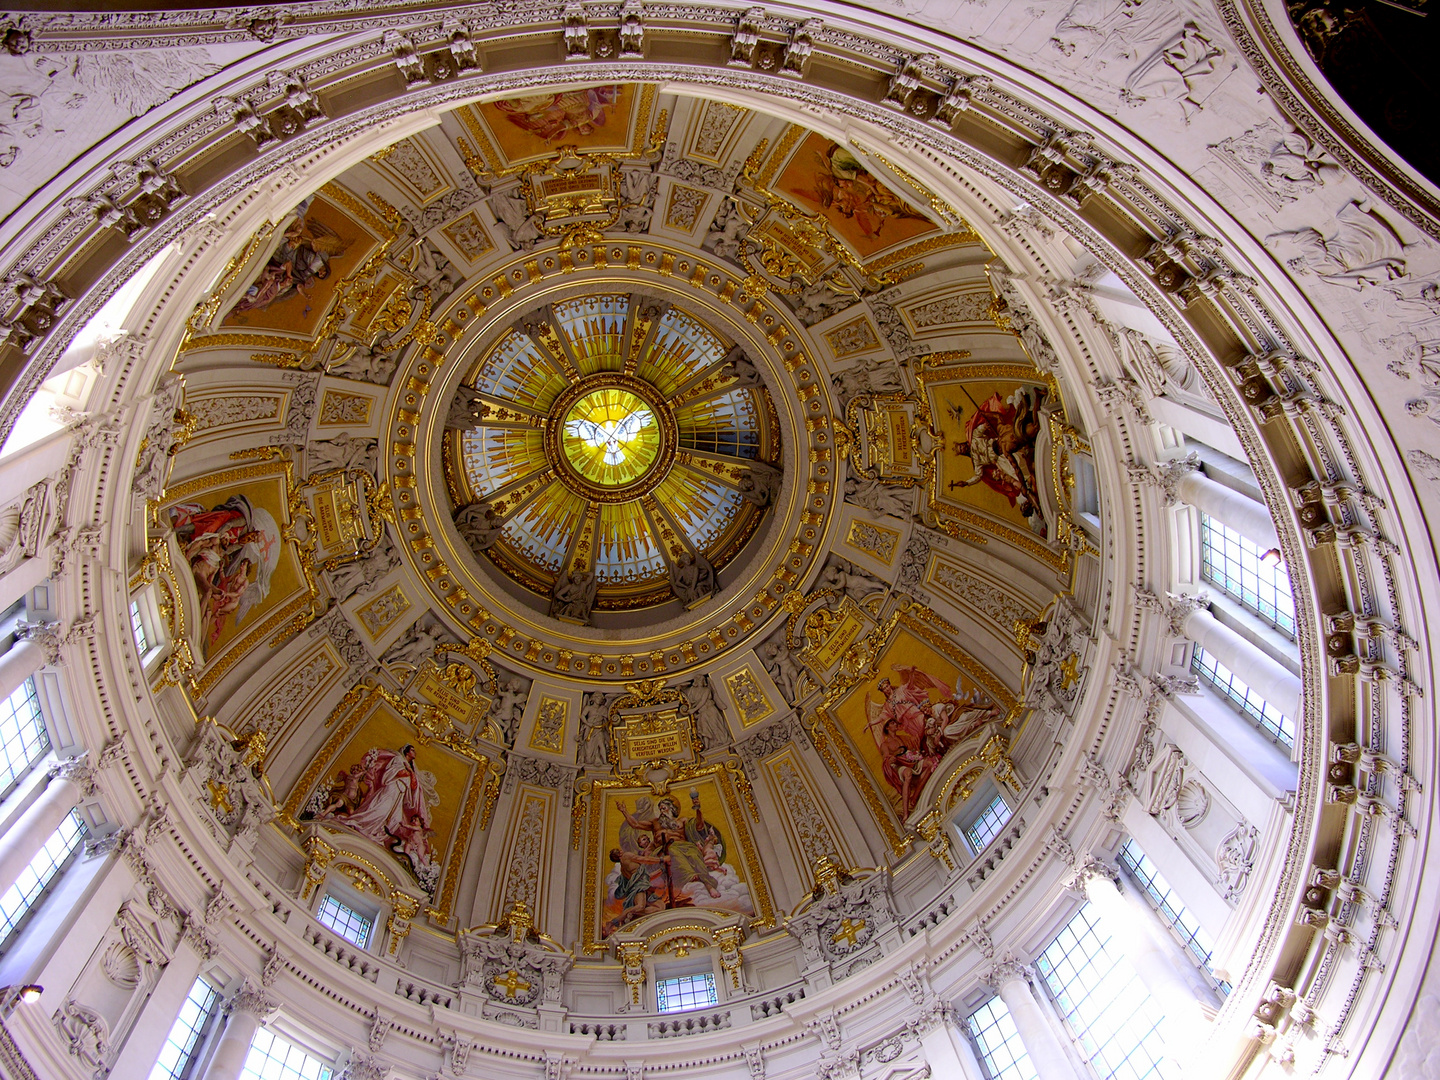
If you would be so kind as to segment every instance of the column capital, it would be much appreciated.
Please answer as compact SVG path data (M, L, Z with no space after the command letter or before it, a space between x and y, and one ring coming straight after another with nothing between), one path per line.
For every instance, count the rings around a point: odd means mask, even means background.
M86 761L86 755L82 753L74 757L60 760L50 767L48 774L52 779L56 778L75 783L86 798L93 798L99 791L96 783L97 771Z
M1166 506L1171 506L1181 501L1178 488L1181 478L1200 469L1201 464L1198 454L1193 452L1183 457L1148 465L1130 465L1129 471L1133 483L1147 483L1160 488Z
M15 633L18 640L35 645L43 655L45 666L58 666L62 661L60 650L64 642L60 633L59 621L51 622L29 623L22 621L16 626Z
M982 981L999 991L1004 984L1018 981L1026 982L1028 987L1028 980L1033 973L1033 969L1012 952L1006 951L982 977Z
M1072 886L1083 892L1091 881L1107 880L1118 890L1120 886L1120 874L1116 865L1089 854L1076 862Z
M275 999L262 987L254 983L250 978L246 977L239 988L233 993L224 1006L226 1013L246 1013L254 1016L262 1023L266 1022L280 1006L280 1002Z

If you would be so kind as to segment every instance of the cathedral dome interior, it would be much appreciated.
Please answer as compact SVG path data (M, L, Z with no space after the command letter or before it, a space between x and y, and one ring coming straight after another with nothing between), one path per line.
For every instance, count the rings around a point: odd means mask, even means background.
M317 0L242 8L4 13L0 59L0 434L0 1077L66 1080L655 1080L1067 1080L1440 1076L1431 956L1440 896L1423 871L1437 803L1432 644L1440 403L1440 190L1365 125L1316 64L1328 9L1260 0L914 0L737 9L637 1L539 6Z

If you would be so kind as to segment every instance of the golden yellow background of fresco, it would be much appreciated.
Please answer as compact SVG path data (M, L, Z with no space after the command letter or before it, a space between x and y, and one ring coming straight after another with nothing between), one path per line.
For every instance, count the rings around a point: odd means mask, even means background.
M202 655L207 662L223 654L228 645L258 625L275 610L292 600L306 589L294 542L282 540L280 557L273 572L268 595L246 613L244 620L237 625L234 612L226 616L223 629L214 644L206 647L205 627L199 627L198 634ZM254 507L268 511L282 530L289 521L283 478L277 477L239 485L223 486L169 502L159 513L159 520L169 527L169 509L183 503L199 503L210 509L223 503L233 495L244 495ZM176 567L177 572L191 574L189 566Z
M306 794L300 805L302 810L307 807L315 791L328 791L337 773L359 763L372 747L397 751L406 744L414 745L416 752L415 767L434 773L437 783L438 801L431 806L433 832L430 838L437 864L443 867L456 820L464 799L473 766L471 762L433 743L422 745L417 741L414 729L382 702L356 731L322 773L314 788ZM326 819L323 824L343 829L343 822Z
M638 87L634 84L616 86L617 94L615 102L605 107L605 119L587 134L573 129L548 141L513 122L508 114L493 101L472 106L483 119L502 155L512 165L551 155L561 146L573 146L581 150L602 151L629 151L631 121ZM562 98L567 95L584 95L585 89L528 95L501 100L514 103Z
M228 314L222 322L222 326L260 328L312 335L332 300L338 285L376 246L376 240L358 223L342 210L321 196L315 196L309 207L307 216L330 228L349 244L344 252L330 258L328 277L315 281L309 299L297 292L262 309ZM251 279L252 284L264 271L268 258ZM286 219L281 231L294 220L293 216Z
M966 440L966 425L976 411L975 402L983 403L993 394L998 394L1002 401L1021 386L1042 385L1010 380L968 380L962 383L931 383L932 417L943 442L936 456L938 464L936 494L940 501L969 507L989 514L1027 533L1032 531L1026 517L1001 494L982 482L963 488L949 489L950 481L966 481L974 476L975 470L969 457L957 454L954 448ZM1045 482L1046 471L1044 463L1037 461L1037 482ZM949 410L951 406L960 407L963 419L957 422Z
M862 259L867 259L879 252L920 236L939 231L939 227L924 217L893 217L886 220L875 236L867 236L853 218L843 214L836 206L822 207L818 193L817 177L822 177L830 172L827 154L838 144L813 131L806 137L785 167L776 183L776 190L788 196L809 212L818 214L826 220L837 235ZM877 186L885 187L876 180Z
M955 663L901 627L882 653L875 677L859 685L832 710L835 719L851 740L875 785L898 817L902 813L901 794L886 782L877 741L867 727L866 698L883 704L883 697L876 689L881 679L888 678L897 686L902 680L895 673L895 665L915 667L953 687L959 678L963 693L979 690L986 701L992 699L972 679L963 675ZM944 698L932 688L928 694L932 703Z

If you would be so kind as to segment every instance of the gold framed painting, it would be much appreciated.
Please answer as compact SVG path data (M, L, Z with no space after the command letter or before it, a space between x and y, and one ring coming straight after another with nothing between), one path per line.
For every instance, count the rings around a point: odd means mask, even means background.
M375 248L380 241L335 199L318 194L301 201L284 225L279 243L246 289L239 296L221 322L223 328L267 329L312 337L334 299L339 286Z
M309 556L294 533L292 516L295 512L293 462L277 458L199 476L169 487L155 516L171 549L171 564L188 568L176 574L186 592L193 653L200 658L202 669L196 680L199 693L207 692L235 659L295 618L303 618L319 594Z
M586 953L601 951L612 934L651 915L677 910L701 910L725 916L745 915L763 927L774 924L773 905L753 839L727 766L722 763L704 768L660 790L630 779L597 779L588 794L581 942Z
M283 807L286 817L301 826L316 824L333 831L350 833L374 845L430 897L431 907L446 919L453 907L457 873L472 834L485 783L486 755L460 752L453 744L435 739L413 721L414 704L363 682L344 699L331 718L334 730L293 787Z
M813 131L800 142L775 181L774 190L807 212L819 215L860 260L866 261L879 253L922 236L939 233L941 228L882 182L854 152Z
M1050 416L1064 413L1057 387L1030 365L1017 363L956 364L924 368L917 377L939 441L928 497L929 508L941 522L963 529L978 529L1001 537L1059 570L1065 565L1065 555L1053 543L1063 509L1055 500L1051 481Z
M958 630L922 607L898 611L869 639L869 664L852 672L841 672L810 721L816 745L832 768L850 773L892 849L899 855L908 847L906 822L922 803L922 795L933 776L948 774L968 754L978 759L980 746L1008 719L1017 701L1012 692L953 639Z

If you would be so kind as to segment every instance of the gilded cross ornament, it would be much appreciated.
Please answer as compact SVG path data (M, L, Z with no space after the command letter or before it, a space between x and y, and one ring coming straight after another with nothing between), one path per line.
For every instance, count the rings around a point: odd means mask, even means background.
M860 934L866 926L866 920L847 916L842 919L838 930L831 936L831 940L838 944L842 942L851 947L855 945Z
M228 814L234 809L228 784L211 779L206 781L206 786L209 792L211 808Z
M513 968L504 973L504 977L497 977L493 980L495 986L504 990L507 998L514 998L520 991L528 991L532 984L520 977L519 973Z

